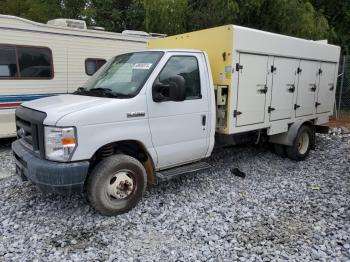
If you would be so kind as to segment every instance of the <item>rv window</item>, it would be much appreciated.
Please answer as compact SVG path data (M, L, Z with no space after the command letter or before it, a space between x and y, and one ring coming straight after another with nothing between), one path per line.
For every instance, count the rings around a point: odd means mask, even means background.
M26 47L17 47L20 75L21 78L51 78L53 74L52 66L51 64L52 58L50 50L46 48Z
M87 58L85 62L85 70L87 75L92 75L100 68L106 63L106 60L102 59L97 59Z
M17 71L16 52L15 47L5 46L0 46L0 78L8 78L17 77Z

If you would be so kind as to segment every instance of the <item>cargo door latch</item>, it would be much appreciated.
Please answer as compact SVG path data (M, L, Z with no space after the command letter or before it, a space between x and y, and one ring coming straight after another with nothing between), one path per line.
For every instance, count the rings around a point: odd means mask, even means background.
M268 108L268 113L270 113L276 109L270 106Z
M295 110L301 107L300 105L295 104L294 106L294 110Z
M234 109L233 116L234 117L236 118L237 116L242 114L242 112L235 110Z
M237 72L243 69L243 65L241 65L238 63L236 63L236 70Z

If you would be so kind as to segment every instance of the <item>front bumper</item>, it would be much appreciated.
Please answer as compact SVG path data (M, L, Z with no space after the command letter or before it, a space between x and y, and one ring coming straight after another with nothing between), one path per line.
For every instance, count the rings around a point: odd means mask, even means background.
M84 184L88 173L89 165L89 161L82 161L70 163L60 163L46 160L38 157L23 145L20 140L17 140L12 143L12 149L15 157L16 169L16 173L24 180L29 180L38 186L40 190L46 193L55 193L67 195L72 193L83 192Z

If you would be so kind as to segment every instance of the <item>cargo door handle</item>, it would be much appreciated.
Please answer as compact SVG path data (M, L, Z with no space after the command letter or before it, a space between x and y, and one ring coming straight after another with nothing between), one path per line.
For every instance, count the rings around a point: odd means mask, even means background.
M235 110L234 109L233 116L234 117L236 118L237 116L242 114L242 112Z
M311 86L310 91L315 92L316 90L316 84L308 84Z
M257 85L259 88L259 86L263 86L265 88L259 89L258 88L258 92L263 93L261 94L266 94L268 90L268 89L267 85Z
M275 110L276 110L276 109L270 106L268 108L268 113L270 113Z
M294 93L295 91L295 85L293 84L287 84L287 86L289 86L288 90L290 93Z
M202 115L202 126L206 126L206 115Z
M329 90L332 91L334 90L334 84L329 84L330 88Z

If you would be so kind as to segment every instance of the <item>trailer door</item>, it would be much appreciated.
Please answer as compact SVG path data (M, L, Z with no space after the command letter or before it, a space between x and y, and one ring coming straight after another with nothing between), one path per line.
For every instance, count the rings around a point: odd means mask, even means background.
M299 63L299 60L286 58L274 57L274 65L271 71L273 71L273 82L271 104L269 109L270 115L270 121L272 121L291 118L294 111L293 107L294 99L294 95L296 91L296 74Z
M318 72L320 67L320 63L313 61L301 60L299 67L298 73L299 77L298 77L297 100L295 105L296 115L297 117L311 115L315 113L315 96L317 93L318 76Z
M316 112L319 113L323 113L330 112L332 109L333 105L335 88L334 84L335 80L335 76L336 64L334 63L323 63L321 64L320 73L320 79L316 104Z
M268 56L260 55L245 54L241 53L240 56L239 65L243 68L239 70L238 85L237 109L235 110L236 124L238 126L244 126L259 123L263 123L265 119L265 110L266 94L268 89L267 84L267 78Z

